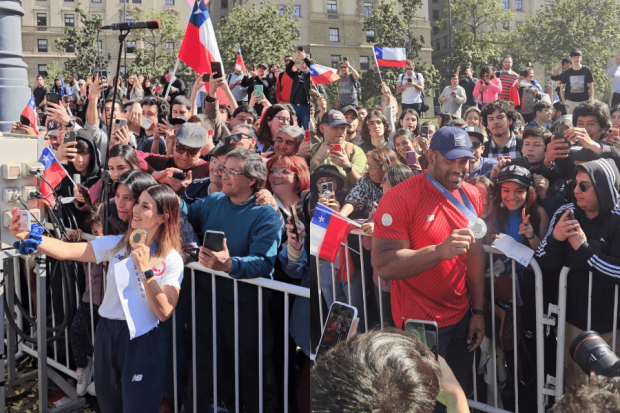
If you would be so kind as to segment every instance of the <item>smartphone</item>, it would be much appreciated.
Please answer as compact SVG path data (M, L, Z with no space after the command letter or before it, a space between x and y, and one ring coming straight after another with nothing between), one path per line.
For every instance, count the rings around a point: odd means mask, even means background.
M407 151L406 154L406 163L408 166L413 165L417 163L417 153L414 151Z
M530 163L528 158L527 157L524 157L516 159L511 159L510 164L511 165L520 166L525 168L529 170L530 166Z
M519 74L521 77L525 77L525 71L523 70L522 71L521 70Z
M358 313L356 308L340 302L334 302L331 307L323 329L317 352L317 358L329 350L338 343L347 339L351 330L352 324Z
M289 209L290 215L293 225L293 232L295 236L295 240L298 241L299 241L299 236L296 225L295 221L295 217L292 205L289 205Z
M174 172L172 176L172 178L179 180L185 180L187 176L188 175L184 172Z
M64 143L76 142L76 132L74 131L69 131L65 133L64 139Z
M417 338L435 354L436 361L438 358L438 326L436 322L432 321L408 319L404 324L403 330L408 333L411 334Z
M78 174L73 174L73 180L77 186L78 185L81 184L81 174L77 173Z
M22 231L26 231L30 232L32 223L31 222L31 216L29 211L27 210L19 210L15 213L19 218L18 223L19 225L18 230Z
M263 85L256 85L254 88L254 95L257 97L259 97L263 95Z
M616 138L620 137L620 130L615 128L610 128L609 131L609 137L616 137Z
M330 153L334 154L335 153L340 153L342 152L342 148L340 144L330 144Z
M203 247L215 252L223 251L223 244L225 236L224 232L207 230L204 235L203 240Z
M65 103L73 103L77 101L77 96L76 96L72 94L68 95L65 95L63 98L63 99Z
M348 57L343 57L343 61L348 61Z
M304 138L303 142L310 142L311 140L311 132L308 128L305 132Z
M331 182L324 182L322 183L321 184L321 196L325 197L326 198L330 198L332 197L334 193L333 188L333 183Z
M212 76L214 79L218 79L223 77L222 70L222 66L220 62L211 62L211 66L212 74L217 72L217 74Z
M141 126L144 130L147 130L152 126L153 122L149 119L145 117L142 117L142 121Z
M46 96L47 101L52 103L59 104L60 102L59 96L55 93L47 93Z
M565 135L564 137L564 132L569 129L569 127L561 124L556 126L554 132L553 137L554 135L554 140L566 140Z
M420 136L424 138L428 138L428 130L429 130L428 126L421 126L420 131Z
M575 219L574 212L572 209L568 209L569 212L567 218L569 220L573 220Z
M84 186L77 180L75 180L75 177L80 175L75 173L74 178L74 179L77 185L77 187L80 193L84 199L85 203L88 207L90 210L92 207L92 202L88 188Z
M298 46L297 49L298 51L303 52L303 50L304 50L302 46Z
M27 126L31 126L30 120L24 116L22 115L20 115L20 123L23 125Z
M115 119L115 124L116 128L121 128L127 125L127 120L125 119Z
M99 79L100 81L103 77L104 78L108 79L108 74L107 70L101 70L99 73Z
M202 76L202 81L205 82L205 83L210 81L210 74L206 73L205 72Z

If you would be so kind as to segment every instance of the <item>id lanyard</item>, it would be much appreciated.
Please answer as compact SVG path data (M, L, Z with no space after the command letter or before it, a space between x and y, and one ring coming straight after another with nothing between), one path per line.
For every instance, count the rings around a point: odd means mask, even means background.
M478 217L475 211L464 190L460 187L459 191L463 200L464 204L460 201L438 182L429 175L428 170L425 175L429 182L446 198L452 203L467 217L471 220L477 221Z

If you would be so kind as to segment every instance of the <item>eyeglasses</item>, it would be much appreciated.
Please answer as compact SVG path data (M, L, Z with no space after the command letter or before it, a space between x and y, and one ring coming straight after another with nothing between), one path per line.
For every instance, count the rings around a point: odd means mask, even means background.
M484 75L483 78L488 78L491 76L489 75Z
M273 175L289 176L290 175L294 173L288 169L284 168L274 168L270 170L270 174Z
M340 69L347 69L347 66L341 66Z
M246 117L237 115L237 116L234 117L239 120L243 123L245 123L251 125L254 123L254 118L252 117Z
M197 156L200 152L201 148L190 148L186 146L177 144L175 148L175 152L179 154L187 154L187 156L192 157Z
M221 171L222 176L226 179L236 179L239 175L243 175L248 176L246 172L240 172L230 169L226 168L222 168Z
M228 144L232 144L234 142L239 142L243 139L251 139L246 135L245 135L242 133L237 133L229 135L225 138L225 142L228 142Z
M474 150L480 148L482 145L482 143L480 142L472 142L472 150Z
M276 119L282 124L286 123L290 123L290 117L276 116L274 116L274 119Z
M578 185L579 188L581 192L587 192L589 188L593 187L592 186L583 182L579 182Z
M219 169L222 169L224 164L225 164L225 160L221 162L215 157L211 155L209 155L208 158L209 158L208 160L213 167L217 167L218 164L222 164L221 165Z
M415 70L413 68L407 67L406 69L407 71L411 70Z
M381 168L381 166L376 166L368 165L368 170L371 171L380 170Z
M386 182L388 179L388 178L384 176L383 178L382 176L382 182Z

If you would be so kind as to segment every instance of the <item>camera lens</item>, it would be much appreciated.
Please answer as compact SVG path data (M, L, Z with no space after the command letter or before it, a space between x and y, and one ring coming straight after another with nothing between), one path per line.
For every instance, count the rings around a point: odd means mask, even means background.
M575 338L570 347L570 353L574 362L588 375L593 371L595 374L610 377L615 377L620 376L620 358L614 354L611 348L602 338L599 334L593 331L585 331Z

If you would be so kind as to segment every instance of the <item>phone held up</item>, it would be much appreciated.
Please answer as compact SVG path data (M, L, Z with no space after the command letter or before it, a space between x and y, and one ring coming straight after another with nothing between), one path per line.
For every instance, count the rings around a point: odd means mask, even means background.
M417 338L435 354L436 361L438 358L438 324L433 321L420 320L408 319L403 326L403 330Z
M223 251L223 245L225 236L224 232L207 230L203 237L203 247L215 252Z
M334 302L331 307L327 318L319 344L317 352L317 357L318 357L328 351L338 343L347 339L351 331L353 321L357 318L357 310L355 307L339 302Z

